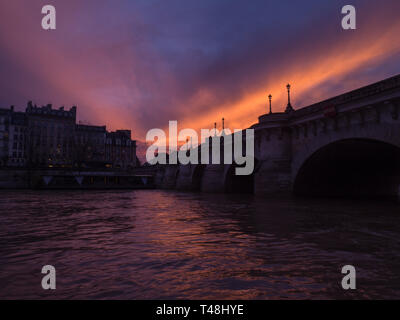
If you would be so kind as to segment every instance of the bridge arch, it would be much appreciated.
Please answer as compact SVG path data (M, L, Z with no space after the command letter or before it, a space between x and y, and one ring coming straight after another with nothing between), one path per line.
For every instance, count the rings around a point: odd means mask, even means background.
M206 165L200 164L188 164L186 165L180 165L176 173L175 182L176 180L175 187L177 190L194 191L200 191L202 183L203 175Z
M293 189L294 193L298 195L327 196L398 196L400 183L400 146L385 141L367 138L349 138L335 141L309 152L308 156L293 173L294 178Z
M256 171L257 171L259 162L257 158L254 158L254 169L251 175L235 175L236 168L240 167L244 167L246 165L238 165L234 163L228 166L224 175L224 186L225 192L230 193L244 193L253 194L255 191L255 183L254 179Z

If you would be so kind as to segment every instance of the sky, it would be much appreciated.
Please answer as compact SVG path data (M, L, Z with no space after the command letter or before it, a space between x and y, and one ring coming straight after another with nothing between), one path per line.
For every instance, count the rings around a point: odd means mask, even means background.
M268 94L273 96L273 112L283 111L287 104L286 83L292 84L292 105L296 109L400 73L400 0L368 0L336 1L306 0L302 1L284 0L48 0L1 0L0 8L0 108L6 108L13 104L17 110L24 111L28 100L40 105L52 103L54 107L78 107L78 121L95 125L107 125L108 130L131 129L134 139L143 141L148 130L155 128L167 129L169 120L177 120L179 128L213 128L214 121L221 127L221 118L225 118L226 127L232 130L246 128L258 121L258 117L268 111ZM56 8L57 30L46 31L41 28L41 8L49 3ZM343 30L341 8L350 3L357 9L357 30Z

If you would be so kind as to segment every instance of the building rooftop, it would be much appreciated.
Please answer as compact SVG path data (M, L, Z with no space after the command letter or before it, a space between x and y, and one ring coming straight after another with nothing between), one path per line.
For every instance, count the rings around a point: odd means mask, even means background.
M97 126L93 125L77 124L76 127L78 131L89 131L102 132L106 132L106 126Z
M53 109L51 104L45 105L47 106L37 107L35 104L34 106L30 100L27 105L26 112L27 114L34 115L48 116L57 117L64 117L76 119L76 106L71 107L70 110L65 110L63 106L58 109Z

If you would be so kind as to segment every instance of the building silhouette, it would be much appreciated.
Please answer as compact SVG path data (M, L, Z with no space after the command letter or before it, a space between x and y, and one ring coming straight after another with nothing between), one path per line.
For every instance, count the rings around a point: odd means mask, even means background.
M107 132L106 126L97 126L80 124L76 123L77 106L73 106L68 111L63 107L54 110L51 104L39 107L29 101L25 112L15 112L13 105L8 109L0 109L0 166L7 167L54 168L112 168L129 169L137 166L136 149L136 141L131 140L131 130L118 130L114 132Z
M105 158L108 163L112 163L116 168L127 168L133 164L138 165L136 157L136 141L131 140L131 130L118 130L114 132L106 132L106 139L105 150L106 156Z

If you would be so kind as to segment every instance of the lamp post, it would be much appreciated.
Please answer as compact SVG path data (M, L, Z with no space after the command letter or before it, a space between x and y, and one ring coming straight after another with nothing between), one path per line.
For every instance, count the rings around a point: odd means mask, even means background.
M291 85L289 84L285 87L287 88L288 96L288 104L285 111L287 113L294 111L293 107L292 107L290 99L290 93Z
M269 113L272 114L272 95L271 94L268 96L269 100Z

